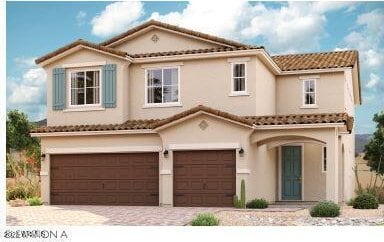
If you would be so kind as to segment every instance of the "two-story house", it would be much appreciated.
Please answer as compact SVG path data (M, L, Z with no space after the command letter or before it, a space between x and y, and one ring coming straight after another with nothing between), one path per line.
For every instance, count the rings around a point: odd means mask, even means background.
M156 205L167 206L233 206L233 196L240 193L241 180L245 181L247 200L261 197L271 201L317 201L325 199L342 202L352 197L354 192L354 131L353 127L354 105L361 104L358 52L353 50L321 53L297 54L270 56L262 46L252 46L163 23L151 20L99 44L79 40L35 60L47 73L47 126L35 129L31 135L41 138L42 154L41 189L44 202L50 204Z

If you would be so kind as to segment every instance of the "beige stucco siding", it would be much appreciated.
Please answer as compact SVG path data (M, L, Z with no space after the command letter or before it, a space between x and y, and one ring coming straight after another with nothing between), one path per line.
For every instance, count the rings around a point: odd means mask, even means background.
M83 49L56 61L46 66L45 70L47 74L47 122L49 126L62 125L89 124L106 124L121 123L128 119L128 106L125 104L129 101L128 88L128 62L111 56L94 51ZM88 63L91 62L97 63L104 62L107 64L117 64L117 73L116 77L117 81L116 86L116 108L103 109L100 107L101 110L81 111L75 111L69 108L69 97L68 93L69 89L69 72L72 70L101 69L102 65L93 65L88 67L74 68L66 68L66 80L67 84L66 88L67 104L65 110L61 111L52 110L52 72L53 68L61 67L65 64L73 64Z
M132 64L130 67L130 93L131 97L130 104L130 116L132 119L163 118L191 108L199 104L201 104L238 115L260 115L273 114L275 109L274 94L274 77L264 65L255 56L251 57L237 58L239 60L246 60L247 66L247 90L249 95L241 96L231 96L231 63L232 59L225 58L192 60L181 62L150 65L151 68L157 67L177 65L180 69L180 100L181 106L173 107L167 107L145 108L145 73L146 65ZM257 102L256 97L263 101Z
M122 42L113 47L119 50L124 51L130 54L145 53L160 52L181 50L196 49L202 49L220 47L218 44L216 44L201 40L184 35L171 33L171 32L155 28L147 32L137 36L133 38ZM151 39L155 35L159 38L156 42Z
M267 68L263 62L256 58L256 68L252 71L256 71L256 86L255 90L256 98L256 115L274 115L276 112L276 78L274 74Z
M304 171L303 178L304 200L309 201L317 201L325 199L326 195L325 187L326 177L326 173L322 171L322 146L317 144L306 143L304 146L304 156L303 165Z
M343 112L345 111L344 100L344 72L337 72L327 73L316 75L292 75L278 76L277 79L276 93L277 97L277 114L313 113L320 113ZM316 101L318 108L302 108L303 104L303 81L301 78L307 77L316 77Z

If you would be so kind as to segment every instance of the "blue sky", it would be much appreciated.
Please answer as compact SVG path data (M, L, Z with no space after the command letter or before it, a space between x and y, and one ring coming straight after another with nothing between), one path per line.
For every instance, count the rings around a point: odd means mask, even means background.
M99 42L152 18L189 28L251 44L263 45L269 53L274 54L325 51L344 49L358 49L360 53L361 80L363 104L356 109L356 133L371 133L375 128L371 120L374 113L384 109L384 2L323 2L319 3L307 2L256 2L234 1L229 4L220 4L204 1L195 2L7 2L7 109L19 109L27 113L31 120L38 120L46 117L45 78L44 71L33 63L34 59L71 42L79 38Z

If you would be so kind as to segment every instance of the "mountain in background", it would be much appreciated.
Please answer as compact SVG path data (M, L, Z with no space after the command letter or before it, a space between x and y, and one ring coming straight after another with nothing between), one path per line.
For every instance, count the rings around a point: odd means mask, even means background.
M355 153L362 153L364 150L364 146L368 143L372 136L372 134L356 134L355 137Z

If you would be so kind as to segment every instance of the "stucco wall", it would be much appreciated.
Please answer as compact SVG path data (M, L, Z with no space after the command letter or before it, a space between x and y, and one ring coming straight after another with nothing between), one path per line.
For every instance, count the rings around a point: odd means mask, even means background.
M145 101L145 69L148 66L136 64L130 65L130 93L131 99L129 103L130 107L130 117L133 119L160 118L164 118L193 107L200 104L238 115L262 115L271 114L275 112L274 93L274 77L264 65L255 57L248 58L247 65L247 87L249 95L245 96L230 96L231 88L231 64L229 58L191 60L182 62L151 65L151 67L158 66L158 67L165 66L180 65L180 98L181 106L175 107L155 107L150 108L144 107ZM262 100L257 103L256 98Z
M188 36L184 36L179 34L170 33L170 32L155 28L147 32L125 41L113 47L119 50L124 51L130 54L144 53L159 52L180 50L195 49L202 49L209 48L220 47L219 45L205 41L199 40ZM155 43L152 39L153 35L157 35L158 39Z
M306 143L304 146L304 162L303 160L304 170L303 178L304 180L304 199L307 201L317 201L325 199L326 193L325 189L326 173L322 172L322 146L317 144Z
M46 85L47 89L47 122L48 126L63 125L88 124L106 124L121 123L128 119L128 108L127 104L129 99L128 90L128 63L126 61L93 51L83 49L58 60L48 65L44 68L47 74L47 81ZM71 70L76 70L73 68L66 68L67 95L67 107L64 111L52 110L52 72L53 68L61 67L65 64L87 63L88 62L105 62L108 64L117 64L116 102L116 108L111 108L99 110L83 111L72 111L68 108L69 100L68 94L69 72ZM91 66L93 67L75 68L77 69L101 68L103 66ZM102 101L102 96L100 98Z
M344 100L344 72L335 72L331 73L327 73L316 75L292 75L278 76L276 84L277 106L277 114L313 113L320 113L343 112L345 111ZM316 86L317 89L316 96L318 108L302 108L303 104L303 80L299 78L312 77L317 77Z

